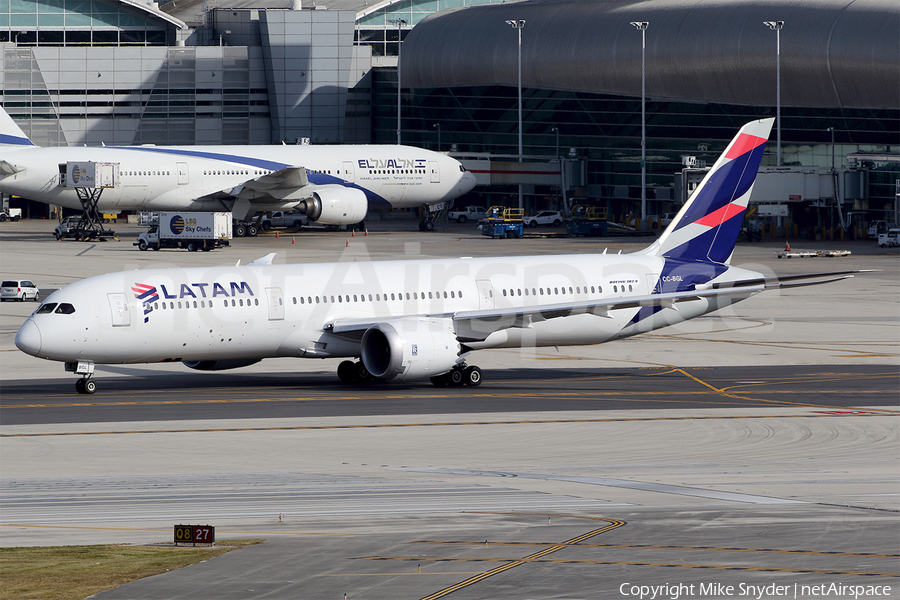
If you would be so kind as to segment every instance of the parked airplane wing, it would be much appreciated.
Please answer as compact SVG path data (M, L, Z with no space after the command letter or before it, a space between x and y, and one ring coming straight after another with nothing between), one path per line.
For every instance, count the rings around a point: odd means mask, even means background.
M200 197L198 201L212 201L227 198L234 198L248 201L252 204L272 204L291 200L296 201L310 197L314 186L309 183L306 169L302 167L287 167L276 171L250 179L241 184L222 189ZM266 210L272 209L268 206Z

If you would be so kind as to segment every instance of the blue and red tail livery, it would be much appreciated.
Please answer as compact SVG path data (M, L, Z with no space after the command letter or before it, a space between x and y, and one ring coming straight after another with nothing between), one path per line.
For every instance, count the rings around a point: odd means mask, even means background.
M653 252L670 260L691 262L696 261L727 264L732 254L763 154L764 148L775 119L764 119L746 124L731 142L667 230L663 233Z

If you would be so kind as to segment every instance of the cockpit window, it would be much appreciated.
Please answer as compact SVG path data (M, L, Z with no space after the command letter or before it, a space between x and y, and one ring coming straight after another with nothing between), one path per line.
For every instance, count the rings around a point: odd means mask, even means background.
M55 312L57 314L73 314L75 311L75 307L71 304L65 303L61 303L58 307Z
M53 312L57 305L56 303L46 303L40 307L36 312L36 314L48 314Z

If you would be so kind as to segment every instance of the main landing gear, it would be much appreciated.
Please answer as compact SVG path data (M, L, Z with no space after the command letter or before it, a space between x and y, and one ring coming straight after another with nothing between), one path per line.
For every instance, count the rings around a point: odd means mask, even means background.
M374 379L361 361L351 361L347 360L340 363L337 370L337 374L341 381L348 383L364 383L374 381Z
M482 381L482 372L480 368L476 366L467 366L464 364L455 366L450 372L430 378L433 385L440 387L446 386L457 387L464 385L471 386L479 386Z
M456 366L447 373L436 376L430 378L433 385L440 387L446 386L457 387L465 385L474 387L482 384L482 370L476 366L468 366L464 363ZM338 365L337 374L340 380L345 383L369 383L377 380L369 372L361 361L355 361L345 360Z

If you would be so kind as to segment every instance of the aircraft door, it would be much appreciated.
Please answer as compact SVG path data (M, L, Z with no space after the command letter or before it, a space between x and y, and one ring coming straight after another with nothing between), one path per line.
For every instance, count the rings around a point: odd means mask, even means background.
M177 183L180 185L185 185L189 183L189 174L188 167L187 163L183 162L176 163L177 171Z
M268 317L269 321L284 320L284 304L281 288L266 288L266 292L268 304Z
M495 307L492 284L490 280L477 280L476 284L479 296L479 309L486 309Z
M343 168L342 177L346 182L351 183L355 183L354 166L352 161L344 161L342 166Z
M431 176L430 183L440 183L440 172L439 163L436 161L430 161L429 164Z
M662 293L660 282L660 276L656 274L647 274L648 293L653 294Z
M111 314L113 327L121 327L130 326L130 314L127 295L123 293L108 293L108 298Z

